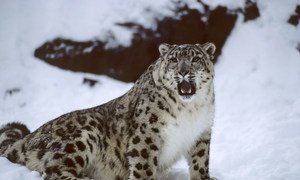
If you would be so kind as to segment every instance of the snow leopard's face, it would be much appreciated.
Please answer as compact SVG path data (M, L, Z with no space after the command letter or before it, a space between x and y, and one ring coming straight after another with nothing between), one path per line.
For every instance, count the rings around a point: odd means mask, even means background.
M162 60L160 76L163 83L164 83L165 87L173 91L175 91L182 100L189 100L202 88L206 85L211 83L214 75L213 63L212 62L213 55L215 51L215 45L212 43L206 43L202 45L198 44L193 45L189 44L178 45L160 44L159 49Z

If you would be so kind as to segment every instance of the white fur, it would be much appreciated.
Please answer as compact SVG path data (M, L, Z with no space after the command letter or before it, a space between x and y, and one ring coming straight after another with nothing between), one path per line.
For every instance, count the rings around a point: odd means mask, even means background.
M190 95L192 96L180 96L179 98L181 101L189 103L193 101L194 99L194 95Z
M164 140L163 147L161 153L159 157L159 164L161 168L166 168L171 166L175 162L183 155L186 155L187 153L200 137L202 133L210 129L213 123L213 105L206 103L199 104L199 96L194 98L191 102L185 102L186 107L182 111L178 112L176 119L168 116L168 124L165 129L163 129L162 135ZM198 110L195 110L197 106Z

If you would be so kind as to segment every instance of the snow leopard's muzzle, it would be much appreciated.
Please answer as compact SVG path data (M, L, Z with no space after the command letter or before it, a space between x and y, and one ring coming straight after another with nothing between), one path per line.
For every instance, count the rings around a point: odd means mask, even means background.
M186 67L188 66L181 66L180 70L178 72L177 79L176 77L177 82L177 86L178 94L184 99L190 99L196 92L196 84L194 80L194 76L189 72L189 68Z
M179 95L184 96L191 96L195 94L196 90L196 86L194 82L185 80L184 78L177 86Z

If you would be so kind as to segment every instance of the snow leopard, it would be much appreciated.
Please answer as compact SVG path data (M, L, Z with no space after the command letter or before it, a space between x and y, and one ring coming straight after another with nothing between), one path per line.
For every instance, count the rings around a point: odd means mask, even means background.
M145 179L156 180L159 174L168 170L181 157L186 157L189 167L190 180L212 179L209 173L209 156L211 135L214 118L214 87L213 83L214 75L213 58L216 47L212 42L201 44L171 44L163 43L158 46L159 58L151 64L139 78L128 92L117 98L98 106L68 113L46 123L31 133L25 125L19 122L13 122L2 126L0 130L0 155L12 162L26 166L30 170L38 171L44 179L49 180L61 179L72 180L86 179L105 180L140 180Z

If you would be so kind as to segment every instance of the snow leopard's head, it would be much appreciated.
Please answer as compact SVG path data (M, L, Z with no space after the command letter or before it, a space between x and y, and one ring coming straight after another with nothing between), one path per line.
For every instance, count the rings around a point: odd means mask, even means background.
M202 88L212 83L214 75L213 63L212 61L214 53L216 49L215 45L209 42L204 44L195 44L171 45L164 43L159 46L160 58L161 59L160 74L159 75L161 80L165 87L176 92L181 99L186 100L192 99L193 96Z

